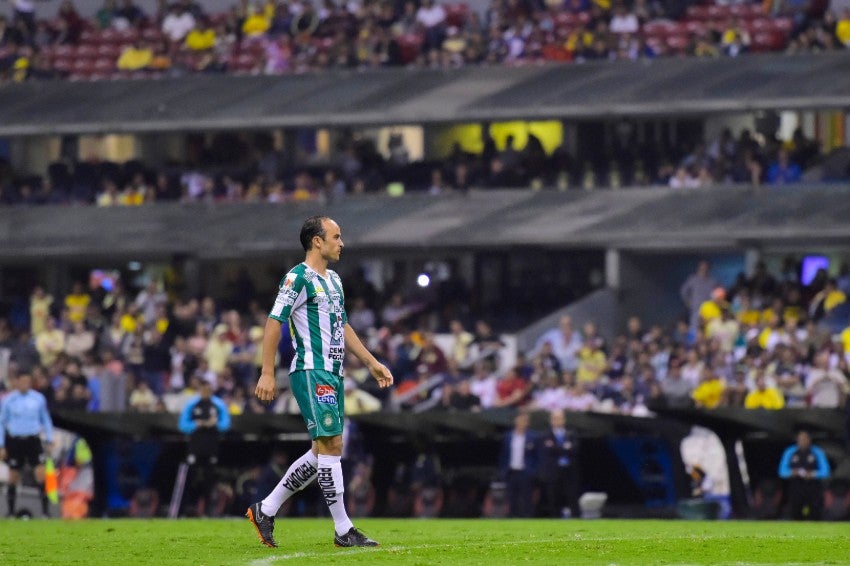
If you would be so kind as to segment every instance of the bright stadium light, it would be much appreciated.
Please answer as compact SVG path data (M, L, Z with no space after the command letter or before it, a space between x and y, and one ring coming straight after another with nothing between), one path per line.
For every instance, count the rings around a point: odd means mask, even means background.
M431 279L429 275L425 273L420 273L417 278L417 285L422 288L425 288L429 286Z

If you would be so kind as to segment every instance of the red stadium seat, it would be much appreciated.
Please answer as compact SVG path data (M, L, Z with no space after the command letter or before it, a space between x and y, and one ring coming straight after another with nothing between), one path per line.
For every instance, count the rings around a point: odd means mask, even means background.
M82 75L87 76L96 72L95 65L95 61L88 59L82 58L84 59L77 59L73 60L71 67L72 74L78 75Z
M67 73L71 71L74 62L73 58L69 57L58 57L53 59L53 64L52 62L53 69L62 73Z
M698 5L694 5L688 7L686 11L686 18L690 20L703 21L707 21L709 18L709 7L705 6Z
M655 37L664 38L675 35L680 35L686 32L685 27L681 24L674 21L663 19L648 21L643 27L644 35L648 37Z
M134 43L138 41L140 37L140 33L136 29L117 30L116 37L116 42L122 44Z
M579 23L583 23L579 15L574 13L566 12L559 12L552 18L556 26L561 27L559 26L576 27Z
M684 35L675 35L666 38L666 44L671 54L685 54L690 44L690 39Z
M99 43L99 35L96 31L90 30L86 30L81 33L79 40L81 44L92 44Z
M78 45L74 51L73 56L77 59L93 59L97 57L98 53L97 48L92 45Z
M98 58L108 58L114 61L119 57L123 47L118 45L109 43L98 46L97 50L97 54Z
M71 45L57 45L53 50L53 58L72 58L74 55L75 47Z
M99 73L109 74L115 69L116 59L114 58L99 58L94 63L94 70Z
M694 36L701 36L705 34L709 31L709 27L703 22L699 21L688 21L684 23L684 27L688 34Z
M776 18L769 20L771 29L780 32L788 36L791 32L793 30L794 24L793 20L789 18Z
M784 49L786 42L786 36L780 32L775 31L759 32L753 36L750 48L753 52L759 52L778 51Z
M730 19L731 15L731 10L729 6L725 5L712 5L707 7L707 19L713 21Z
M163 41L164 37L163 33L159 29L155 28L148 28L142 32L141 36L144 40L155 43L160 43Z
M103 30L99 33L98 40L99 43L120 43L120 34L118 31L108 28Z

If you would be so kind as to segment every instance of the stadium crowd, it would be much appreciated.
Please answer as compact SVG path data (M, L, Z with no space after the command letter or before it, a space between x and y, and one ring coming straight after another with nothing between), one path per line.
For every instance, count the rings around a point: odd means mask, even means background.
M679 145L635 143L628 131L608 146L585 155L574 155L562 146L547 154L539 140L531 134L525 147L519 150L511 136L500 151L491 137L486 137L481 154L466 153L459 145L443 160L411 161L401 140L394 140L385 159L370 140L350 136L340 142L324 166L315 164L310 156L276 152L266 136L260 135L252 139L234 134L218 134L210 141L192 141L191 161L178 166L154 167L134 159L121 164L94 159L75 162L63 161L51 164L45 177L16 175L0 161L0 206L95 204L99 206L133 206L156 202L211 203L265 202L278 203L307 200L331 200L364 193L384 191L391 186L402 187L402 191L425 192L436 195L473 189L550 187L560 189L659 185L679 189L728 184L776 185L801 182L805 171L822 158L818 142L806 138L799 128L789 140L754 134L745 128L737 136L727 129L714 139Z
M623 331L610 340L600 335L592 319L575 324L568 316L540 337L533 349L512 354L496 330L480 319L467 329L465 321L427 303L407 301L399 293L382 300L367 281L355 277L350 286L349 322L390 365L398 383L391 392L374 387L365 369L348 360L345 405L349 414L375 411L482 410L494 407L519 407L545 410L604 411L646 416L659 407L739 407L771 409L786 407L843 407L848 391L850 336L849 316L850 270L845 266L836 280L822 271L807 285L801 283L795 263L790 259L782 273L770 274L761 263L751 277L742 276L728 290L716 284L705 265L684 284L681 297L694 313L667 330L659 326L645 328L638 317L632 317ZM242 300L224 303L211 297L181 298L165 292L154 280L134 296L118 280L108 290L76 283L67 295L56 300L39 287L33 290L28 311L0 320L0 349L8 375L31 371L35 388L45 394L52 410L175 412L207 381L233 414L298 412L282 370L279 397L270 407L260 403L251 395L258 374L265 310L251 293L253 286L244 274L234 286ZM838 316L846 329L834 335L823 323ZM288 340L282 340L281 365L287 368Z
M107 0L92 18L81 17L71 0L62 1L53 19L37 19L32 1L15 1L8 17L0 16L0 77L15 81L69 77L73 79L145 78L221 72L281 74L333 68L367 68L405 65L423 68L450 68L480 64L523 64L547 61L634 60L665 56L691 55L698 57L736 56L749 51L817 52L844 49L850 42L850 13L835 14L819 2L719 2L707 5L649 0L493 0L482 15L461 3L440 3L433 0L321 2L241 0L225 13L207 13L202 4L191 0L159 1L155 9L147 11L132 0Z

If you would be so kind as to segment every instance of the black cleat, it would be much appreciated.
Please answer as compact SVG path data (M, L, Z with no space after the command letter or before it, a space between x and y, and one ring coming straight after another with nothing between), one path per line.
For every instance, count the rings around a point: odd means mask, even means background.
M378 542L371 539L366 536L354 527L352 527L345 535L336 535L334 541L335 546L340 547L375 547L380 546Z
M262 544L271 548L277 548L278 546L273 535L275 518L264 514L261 509L261 504L258 502L251 505L248 509L245 515L254 526L257 532L258 537Z

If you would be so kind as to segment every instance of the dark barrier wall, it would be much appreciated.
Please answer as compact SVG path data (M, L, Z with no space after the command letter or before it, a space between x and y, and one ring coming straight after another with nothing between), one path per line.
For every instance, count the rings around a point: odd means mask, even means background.
M737 516L748 516L749 491L744 486L733 447L738 439L744 441L751 484L774 477L782 450L791 443L798 428L808 428L826 451L835 468L845 456L843 441L846 416L841 411L806 409L763 412L738 409L708 411L690 410L665 411L654 419L595 413L568 413L568 425L577 431L580 442L581 491L605 491L609 497L609 514L671 516L677 500L689 497L689 484L678 447L693 425L704 426L717 432L726 449L730 470L733 506ZM512 427L513 410L492 410L479 413L430 412L424 413L375 413L351 418L361 433L363 451L373 456L378 515L385 513L387 490L423 455L438 454L445 488L450 490L457 481L474 485L476 506L467 510L469 516L480 516L480 501L497 474L498 453L503 435ZM95 453L97 494L92 514L120 514L125 512L131 490L140 487L153 487L165 503L170 496L177 468L185 455L185 439L177 427L176 414L104 414L56 412L54 417L56 425L86 437ZM221 447L219 466L224 476L235 480L244 470L265 464L276 449L296 458L310 443L298 415L237 416ZM544 429L548 420L545 413L532 414L532 428Z

